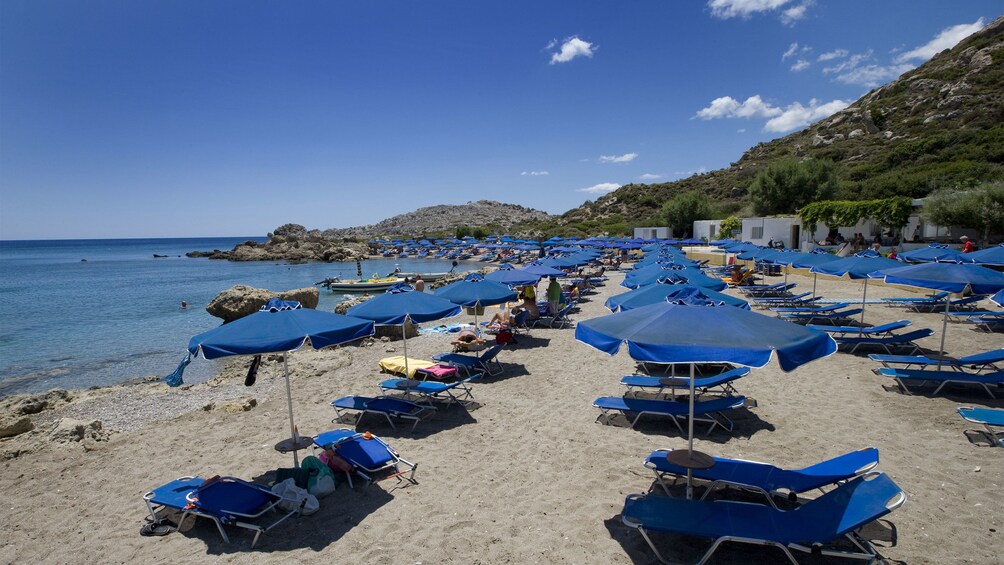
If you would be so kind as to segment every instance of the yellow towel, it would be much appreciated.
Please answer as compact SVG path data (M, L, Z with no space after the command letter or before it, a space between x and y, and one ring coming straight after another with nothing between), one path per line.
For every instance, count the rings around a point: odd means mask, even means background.
M382 370L400 375L405 375L405 356L392 356L384 358L379 361L379 365ZM408 358L408 378L414 378L418 369L426 368L438 364L431 361Z

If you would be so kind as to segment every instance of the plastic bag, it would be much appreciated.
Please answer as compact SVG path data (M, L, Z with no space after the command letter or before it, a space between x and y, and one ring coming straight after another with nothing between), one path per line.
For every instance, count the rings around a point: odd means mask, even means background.
M277 483L271 487L272 492L283 499L278 506L285 511L299 510L300 514L305 515L309 515L319 510L319 502L315 496L307 492L306 490L296 486L293 479L289 478Z

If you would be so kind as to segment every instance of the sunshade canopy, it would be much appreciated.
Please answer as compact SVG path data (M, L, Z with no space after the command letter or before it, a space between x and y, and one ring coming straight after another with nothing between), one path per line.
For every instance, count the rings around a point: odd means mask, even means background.
M407 319L415 323L422 323L456 315L460 313L460 309L457 305L439 297L422 292L416 291L408 285L396 284L386 292L358 305L352 307L346 312L350 315L373 321L380 325L403 325Z
M630 356L636 360L657 363L686 363L723 362L752 367L764 367L775 353L782 371L790 371L805 363L835 353L837 346L833 339L825 333L742 309L722 306L690 306L664 302L580 322L576 327L575 335L578 340L610 354L616 353L625 341L628 345Z
M247 355L284 352L299 349L308 338L313 348L318 349L351 341L374 334L373 321L310 309L301 308L276 311L261 311L194 336L188 344L188 351L196 356L200 349L205 358L211 359L232 355Z
M462 280L443 287L435 291L436 297L448 300L454 304L469 307L494 305L516 300L517 294L504 284L487 280L481 275L476 273L467 276Z

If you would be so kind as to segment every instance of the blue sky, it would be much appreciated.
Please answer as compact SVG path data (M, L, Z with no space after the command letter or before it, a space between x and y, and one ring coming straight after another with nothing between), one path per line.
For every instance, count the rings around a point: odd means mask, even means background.
M1001 0L955 2L903 0L781 0L497 2L426 1L302 2L119 0L3 0L0 9L0 239L261 235L288 221L320 229L365 224L427 205L494 199L560 213L627 183L668 181L728 165L754 144L787 134L846 105L1002 15Z

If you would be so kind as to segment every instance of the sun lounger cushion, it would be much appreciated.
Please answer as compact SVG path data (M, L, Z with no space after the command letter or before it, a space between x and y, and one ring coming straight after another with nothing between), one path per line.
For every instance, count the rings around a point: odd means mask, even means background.
M905 392L910 392L905 383L910 382L928 382L939 383L937 387L932 394L938 394L945 385L950 383L975 384L982 386L992 398L996 398L990 386L1004 384L1004 371L996 371L991 373L977 374L951 370L936 371L938 370L931 370L883 368L878 371L878 375L894 378Z

